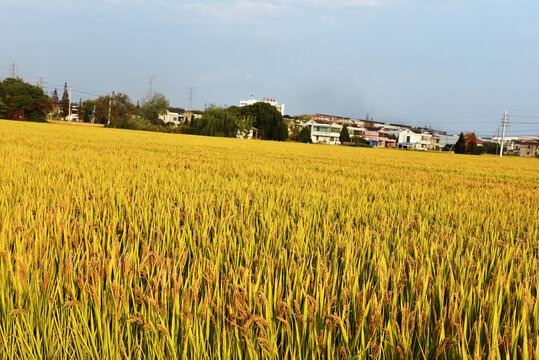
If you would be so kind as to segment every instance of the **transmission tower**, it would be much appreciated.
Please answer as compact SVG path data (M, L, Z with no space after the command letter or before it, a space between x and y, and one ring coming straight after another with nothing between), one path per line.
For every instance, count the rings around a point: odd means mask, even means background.
M14 60L10 66L10 76L11 78L15 78L16 76L16 65Z
M153 96L153 81L156 77L156 75L152 75L154 76L148 76L148 90L147 97L149 101Z

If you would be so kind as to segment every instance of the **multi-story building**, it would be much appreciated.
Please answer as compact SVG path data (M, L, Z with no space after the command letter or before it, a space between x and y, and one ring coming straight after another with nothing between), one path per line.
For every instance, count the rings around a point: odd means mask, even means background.
M400 132L399 134L397 146L400 148L420 150L434 150L439 151L441 148L440 141L441 139L439 135L433 135L427 132L420 131L416 131L409 129Z
M311 139L313 143L339 144L341 143L339 139L342 126L338 124L330 123L323 123L312 120L303 125L310 127L311 135Z
M364 126L363 128L365 132L364 137L369 142L371 146L378 147L396 147L396 139L389 139L389 131L384 128L380 128L372 126Z
M281 114L282 115L284 115L285 108L285 104L279 104L275 99L267 98L263 98L263 100L259 100L252 98L248 100L244 100L240 101L240 107L251 105L260 102L268 103L269 104L276 108Z
M537 140L529 140L521 141L520 144L519 150L520 156L531 157L538 157L539 155L539 139Z
M410 129L406 129L406 130L401 131L398 136L398 141L397 146L398 148L415 149L419 149L422 139L421 133L418 133Z
M311 140L313 143L340 144L340 135L343 125L335 123L311 120L303 125L304 127L306 126L310 127L311 135ZM359 136L364 136L364 129L360 127L349 126L347 127L350 137Z
M311 139L313 143L340 144L340 134L343 127L342 124L327 121L325 122L312 120L302 125L310 127L311 135ZM362 127L360 126L346 126L350 137L361 136L372 146L377 147L396 147L396 139L390 139L387 131L383 129Z

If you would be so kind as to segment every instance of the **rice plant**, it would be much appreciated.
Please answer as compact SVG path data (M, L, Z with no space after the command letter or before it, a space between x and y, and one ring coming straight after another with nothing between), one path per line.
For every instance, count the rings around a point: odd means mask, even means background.
M0 121L0 358L11 359L166 359L539 359L539 162L535 159L460 156L444 153L429 153L214 138L85 127Z

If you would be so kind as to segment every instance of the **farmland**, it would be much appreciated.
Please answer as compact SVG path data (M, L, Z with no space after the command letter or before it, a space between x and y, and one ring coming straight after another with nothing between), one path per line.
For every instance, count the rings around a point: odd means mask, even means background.
M0 121L0 358L94 358L341 359L453 359L510 358L539 359L539 160L460 155L201 137L98 128Z

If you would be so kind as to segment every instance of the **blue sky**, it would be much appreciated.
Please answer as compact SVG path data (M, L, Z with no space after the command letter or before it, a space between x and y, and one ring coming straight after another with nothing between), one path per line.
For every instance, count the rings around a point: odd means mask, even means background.
M154 89L165 94L173 106L188 107L188 87L195 87L193 102L195 108L203 108L205 104L236 105L252 93L258 98L271 97L286 105L287 114L325 113L362 118L368 113L379 121L425 126L452 131L471 130L483 135L495 135L503 110L508 109L514 116L510 134L530 133L539 135L539 2L535 0L272 0L202 1L161 0L0 0L0 22L5 30L0 33L0 77L6 77L11 62L16 62L18 75L35 84L42 75L48 89L62 86L65 81L74 88L73 98L87 98L114 90L127 93L135 102L143 97L148 87L148 76L155 75ZM520 118L515 115L538 116L538 118Z

